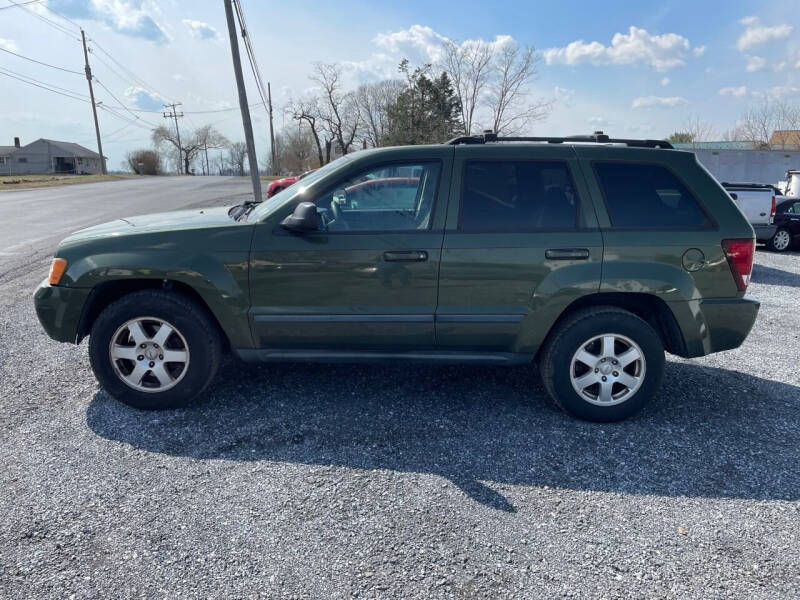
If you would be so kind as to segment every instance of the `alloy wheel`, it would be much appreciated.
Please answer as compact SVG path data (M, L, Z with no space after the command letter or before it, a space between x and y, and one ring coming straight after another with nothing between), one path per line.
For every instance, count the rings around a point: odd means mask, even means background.
M626 401L637 392L644 382L646 365L644 355L640 347L628 337L619 334L605 333L591 338L579 346L572 358L570 366L570 378L574 391L586 401L599 406L612 406Z
M189 347L184 337L176 327L164 320L154 317L139 317L128 321L118 328L112 337L109 347L109 358L116 374L126 385L138 391L150 393L157 393L165 391L177 385L186 374L189 363Z

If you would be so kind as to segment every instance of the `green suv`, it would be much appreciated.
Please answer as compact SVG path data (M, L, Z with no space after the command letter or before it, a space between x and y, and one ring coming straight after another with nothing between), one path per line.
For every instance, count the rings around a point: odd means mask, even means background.
M111 395L139 409L179 407L200 395L212 379L226 350L246 361L404 361L539 366L546 389L564 410L583 419L612 422L632 415L658 393L667 352L688 358L739 347L752 327L760 304L744 298L754 256L754 231L720 184L689 154L658 140L614 140L600 133L567 138L498 138L492 134L458 138L445 144L365 150L339 158L262 203L125 218L69 235L58 247L49 278L34 292L37 315L47 333L57 341L78 343L88 334L91 363L99 382Z

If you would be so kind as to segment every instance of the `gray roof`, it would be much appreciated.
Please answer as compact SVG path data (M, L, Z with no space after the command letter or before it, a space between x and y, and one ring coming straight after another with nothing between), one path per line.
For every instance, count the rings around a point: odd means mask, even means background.
M18 148L15 146L0 146L0 156L6 156L12 154Z
M99 158L100 155L96 152L88 149L80 145L75 143L59 141L41 138L41 141L44 141L60 149L68 155Z

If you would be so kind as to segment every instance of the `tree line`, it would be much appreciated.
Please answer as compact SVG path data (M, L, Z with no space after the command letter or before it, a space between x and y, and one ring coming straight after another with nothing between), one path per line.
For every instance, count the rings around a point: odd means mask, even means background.
M346 67L339 63L316 62L309 77L312 91L289 100L283 108L286 124L276 135L275 165L268 155L262 163L268 173L298 173L324 165L336 157L363 148L393 145L439 143L455 136L473 134L486 129L509 135L525 132L536 122L546 118L552 106L552 100L533 96L531 86L538 76L539 56L533 47L521 46L508 38L491 43L480 41L460 43L449 41L444 44L441 57L437 62L415 66L405 59L399 63L396 76L351 87L347 86ZM153 149L142 149L129 153L126 165L136 173L160 173L172 165L179 172L229 173L243 175L247 172L245 144L241 142L231 142L209 124L185 133L179 141L174 128L160 126L152 132ZM208 159L209 149L223 151L214 153L215 159Z
M766 96L759 102L747 108L732 128L720 132L712 125L696 117L689 117L679 129L666 138L672 142L688 144L694 147L703 142L713 141L734 142L743 142L752 149L771 150L800 150L800 104L786 99Z

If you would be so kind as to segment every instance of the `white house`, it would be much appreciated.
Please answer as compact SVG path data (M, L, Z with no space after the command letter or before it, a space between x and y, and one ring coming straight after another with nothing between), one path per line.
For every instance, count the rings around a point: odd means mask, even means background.
M100 154L75 143L58 141L41 138L24 146L20 145L19 138L14 138L14 146L0 146L0 174L53 174L62 173L85 174L95 174L103 172Z

